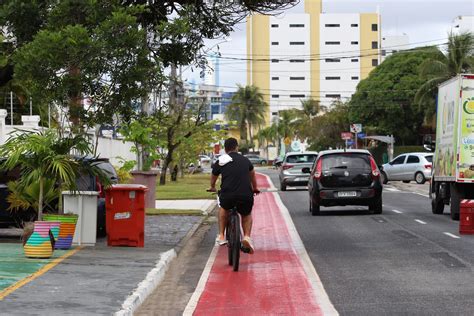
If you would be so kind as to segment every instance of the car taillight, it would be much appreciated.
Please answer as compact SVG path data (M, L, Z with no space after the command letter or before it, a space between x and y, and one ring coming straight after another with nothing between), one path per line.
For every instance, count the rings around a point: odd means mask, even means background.
M375 160L374 161L373 157L370 157L370 163L372 172L371 173L373 179L378 179L380 175L380 173L377 167Z
M431 169L432 167L432 165L430 164L428 164L424 166L426 170L427 169Z
M282 165L282 169L285 170L290 169L294 167L294 165L288 164L284 164L286 165Z
M96 189L99 193L99 197L101 198L105 198L105 192L103 191L103 187L99 180L99 179L96 175Z
M316 165L316 169L313 175L313 177L315 180L319 180L321 178L322 172L322 159L318 160L318 161Z

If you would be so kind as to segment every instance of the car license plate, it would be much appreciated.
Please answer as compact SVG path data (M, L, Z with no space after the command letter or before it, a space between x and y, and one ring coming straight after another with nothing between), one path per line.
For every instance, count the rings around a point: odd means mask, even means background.
M338 193L338 197L356 197L357 195L358 194L354 191L341 191L339 192Z
M298 177L293 181L307 181L310 179L307 177Z

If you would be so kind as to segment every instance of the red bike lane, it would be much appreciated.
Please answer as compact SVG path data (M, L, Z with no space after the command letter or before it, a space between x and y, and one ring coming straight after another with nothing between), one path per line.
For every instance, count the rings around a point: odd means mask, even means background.
M283 315L312 315L337 314L327 296L299 238L300 247L291 232L296 230L288 224L289 215L285 217L284 212L288 212L279 199L278 193L264 192L255 198L255 202L253 210L253 225L252 236L256 249L253 255L241 253L239 272L234 272L228 264L227 255L227 247L223 246L214 249L198 286L185 311L184 315L270 315L274 314ZM259 188L268 189L272 186L267 176L257 174ZM301 247L307 258L301 259Z

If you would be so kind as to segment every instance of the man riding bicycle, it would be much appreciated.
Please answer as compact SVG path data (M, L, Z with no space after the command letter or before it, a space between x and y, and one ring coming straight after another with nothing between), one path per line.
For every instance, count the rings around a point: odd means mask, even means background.
M211 187L208 191L216 191L215 185L219 175L222 175L221 184L221 189L219 195L219 234L216 240L220 246L227 243L224 233L227 222L227 211L237 206L238 211L242 218L242 225L244 237L242 241L242 247L251 254L255 253L253 243L250 237L252 226L252 217L251 213L254 201L253 195L259 193L256 180L254 168L251 162L245 157L238 153L238 141L234 138L228 138L224 144L226 154L220 156L212 167L211 182Z

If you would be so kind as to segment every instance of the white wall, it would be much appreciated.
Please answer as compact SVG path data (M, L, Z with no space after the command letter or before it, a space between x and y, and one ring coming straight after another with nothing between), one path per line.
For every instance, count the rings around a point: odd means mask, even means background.
M321 14L320 19L320 71L321 104L328 106L335 100L324 96L327 94L340 94L342 100L346 100L350 98L355 91L357 85L360 80L360 46L360 18L359 14ZM325 60L329 58L336 58L340 60L339 62L329 62ZM340 80L326 80L326 77L340 77ZM340 42L340 45L330 45L325 43L328 42ZM339 24L339 27L327 27L326 24ZM351 24L357 24L357 27L352 27ZM352 59L357 59L357 62L353 62ZM352 44L352 42L357 42L357 44ZM356 77L356 79L351 78Z
M272 113L287 109L301 107L301 100L307 99L310 95L311 86L310 85L310 63L308 59L310 58L310 16L307 14L293 14L280 17L270 17L270 59L279 59L279 63L274 63L270 61L270 91L264 91L264 93L269 93L270 105L270 112ZM305 62L290 62L289 59L303 59ZM290 27L290 24L304 24L304 27ZM304 42L304 45L290 45L290 42ZM304 80L290 80L290 77L304 77ZM304 97L290 97L290 95L304 95ZM271 27L272 24L279 24L277 28ZM280 80L272 80L272 77L278 77ZM279 95L279 98L273 98L272 95ZM278 45L272 45L272 42L278 42ZM258 58L258 56L253 57Z
M394 52L396 51L409 49L409 36L406 34L402 35L383 36L382 38L382 42L381 46L382 52L382 61L384 60Z

